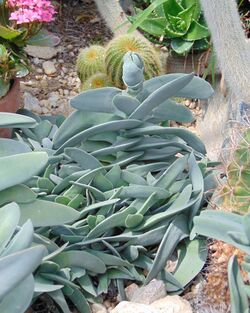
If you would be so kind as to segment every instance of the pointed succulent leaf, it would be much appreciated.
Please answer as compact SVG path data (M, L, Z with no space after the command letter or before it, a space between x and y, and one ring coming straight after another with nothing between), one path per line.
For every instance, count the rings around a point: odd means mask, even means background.
M147 115L164 101L171 97L175 96L178 90L179 90L185 87L193 78L193 74L187 74L168 83L155 91L143 101L137 109L130 115L130 119L146 119Z

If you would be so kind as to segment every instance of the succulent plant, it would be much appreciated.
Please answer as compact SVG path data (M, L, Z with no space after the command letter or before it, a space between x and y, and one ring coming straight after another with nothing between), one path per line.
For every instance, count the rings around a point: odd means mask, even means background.
M42 290L48 294L63 313L70 313L66 299L70 299L80 313L90 313L89 302L100 302L111 286L115 286L124 299L124 280L131 280L143 284L156 277L164 280L169 293L181 293L199 272L205 264L207 253L204 239L189 241L189 235L193 220L205 203L205 193L211 185L212 175L210 169L213 165L205 159L205 147L198 137L185 129L159 126L165 120L190 121L194 118L186 107L175 103L171 97L208 98L213 92L211 86L200 78L193 75L177 74L165 75L144 81L143 73L144 65L139 55L135 53L126 53L123 74L126 90L110 87L86 91L71 99L71 105L77 110L63 121L60 117L40 117L24 109L19 111L21 118L33 121L30 128L22 128L24 121L16 131L14 139L1 139L0 150L9 161L15 157L15 162L7 164L20 178L24 175L19 169L19 158L25 161L25 156L47 153L48 157L40 172L31 177L3 186L0 197L4 202L15 201L20 205L22 222L30 218L36 228L35 243L43 243L48 251L36 273L37 293ZM177 268L173 273L166 271L165 264L174 252L178 255ZM2 164L3 156L0 160L0 172ZM9 121L13 128L17 126Z
M144 71L145 79L149 79L153 77L161 74L161 65L159 57L153 47L145 40L141 37L137 37L132 35L121 35L111 40L107 47L105 60L107 73L111 80L113 84L117 87L121 88L124 86L122 78L123 68L123 58L127 52L131 52L138 53L142 59L144 63Z
M242 135L242 139L238 146L233 153L232 158L227 167L227 180L226 184L222 187L222 196L224 200L223 207L227 208L240 213L247 213L250 209L250 129L246 129Z
M101 88L113 86L107 74L98 72L100 73L93 74L92 76L91 76L83 83L81 85L80 91L83 91L91 89Z
M129 18L129 19L133 24L130 29L130 33L138 27L150 36L148 38L154 41L154 38L169 45L172 50L178 54L185 55L192 50L206 50L210 46L208 41L210 34L203 17L201 14L201 6L198 0L193 0L189 1L183 0L180 1L176 0L156 0L146 9L144 11L137 9L137 15Z
M88 78L94 74L99 73L97 72L105 73L105 48L101 46L97 45L94 45L89 47L82 50L79 54L77 60L77 66L76 64L78 76L83 84Z
M250 273L250 238L249 234L250 224L250 214L240 215L239 214L212 210L205 210L198 216L194 218L194 227L192 231L192 239L195 233L196 234L222 241L240 250L244 253L244 262L241 263L241 267L240 269L236 255L231 256L228 266L228 274L231 303L231 313L245 312L249 312L249 304L248 300L249 294L249 285L244 285L244 280L241 274L242 270L247 272L243 275L249 277Z

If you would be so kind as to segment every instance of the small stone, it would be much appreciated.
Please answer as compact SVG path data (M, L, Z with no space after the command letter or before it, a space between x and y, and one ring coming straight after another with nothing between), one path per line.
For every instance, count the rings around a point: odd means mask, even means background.
M74 57L75 57L74 51L73 53L72 50L69 54L69 56Z
M153 279L148 285L139 288L134 290L134 292L130 300L132 302L147 304L151 304L153 302L166 296L166 288L164 282L160 280Z
M63 73L68 73L68 69L64 67L61 68L63 69L61 69Z
M42 66L44 71L46 75L51 75L55 74L57 70L56 71L55 64L51 61L46 61L44 62L43 62Z
M75 47L71 44L70 43L67 47L68 50L73 50L74 48Z
M64 95L67 96L69 95L69 90L65 89L64 91Z
M29 46L25 47L25 50L27 54L35 58L41 58L39 59L49 60L56 56L59 50L53 47L34 46L27 45Z
M44 114L48 114L49 112L48 108L44 107L42 109L42 113Z
M106 308L108 308L112 307L111 302L109 300L105 300L103 303Z
M95 303L97 304L93 304L91 307L92 311L92 313L107 313L107 310L105 306L101 304Z
M166 296L165 298L158 300L151 304L151 307L155 309L157 312L158 313L191 313L193 312L191 306L187 300L183 299L179 296L175 295L176 296Z
M36 66L37 65L41 63L41 60L38 58L36 56L33 60L33 62Z
M191 101L189 100L185 100L185 106L189 107L191 103Z
M63 59L59 59L58 62L59 63L63 64L64 62L64 60Z
M43 72L44 71L40 68L37 68L36 71L37 73L42 74Z
M131 301L131 300L133 296L133 295L138 288L139 290L139 286L137 284L133 283L131 284L127 287L125 288L125 292L127 300Z
M35 97L30 94L31 93L25 92L24 95L24 107L27 109L39 114L41 114L42 110L41 109L39 100Z
M111 310L111 313L159 313L157 310L153 308L148 305L141 304L139 303L134 303L125 301L121 301L115 309ZM164 313L166 313L165 311Z

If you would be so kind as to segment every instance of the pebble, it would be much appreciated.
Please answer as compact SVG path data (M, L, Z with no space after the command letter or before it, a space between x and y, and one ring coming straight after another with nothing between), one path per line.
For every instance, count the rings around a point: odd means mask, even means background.
M51 47L35 46L31 46L27 45L29 46L25 47L25 50L27 54L35 58L43 59L45 60L49 60L56 56L58 52L57 48Z
M72 50L69 54L69 56L74 57L75 57L75 55L73 51Z
M59 63L63 64L64 62L64 60L63 59L59 59L58 62Z
M47 61L43 62L42 66L44 71L46 75L52 75L56 73L57 72L54 62L50 61Z
M29 110L31 110L38 114L41 114L42 112L42 111L39 100L35 97L30 94L31 93L25 92L24 93L24 107Z
M43 72L44 71L40 68L37 68L36 71L37 73L42 74Z
M67 45L67 47L68 50L73 50L74 48L75 47L71 44Z
M135 289L130 299L128 299L132 302L147 304L151 304L153 302L166 296L166 289L164 281L153 279L148 285Z
M37 65L41 63L41 60L38 58L37 57L33 58L33 62L36 66Z

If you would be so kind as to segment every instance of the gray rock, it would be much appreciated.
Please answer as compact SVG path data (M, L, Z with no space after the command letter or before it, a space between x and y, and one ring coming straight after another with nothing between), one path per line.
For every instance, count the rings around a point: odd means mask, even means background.
M105 306L101 304L96 304L98 303L94 304L91 306L92 313L107 313L107 310Z
M147 285L134 290L134 292L130 300L132 302L147 304L151 304L153 302L166 296L166 289L165 285L163 281L154 279Z
M29 92L25 92L24 95L24 106L25 108L34 112L38 114L40 114L42 113L42 109L41 109L39 100L35 97L30 94Z
M44 71L46 75L52 75L56 73L57 71L55 65L52 61L47 61L43 62L42 66Z
M160 313L155 309L151 307L152 306L142 304L123 301L124 302L120 302L116 308L112 310L111 309L111 313Z
M166 296L166 297L156 301L150 305L151 307L157 311L157 313L191 313L193 312L191 306L187 300L183 299L179 296L175 295L176 296Z
M31 56L35 58L43 59L45 60L49 60L56 56L58 52L58 49L53 47L32 46L31 46L29 44L25 49L26 53Z
M134 294L139 288L139 286L137 284L133 283L132 284L125 288L125 291L127 300L131 301L132 298Z

